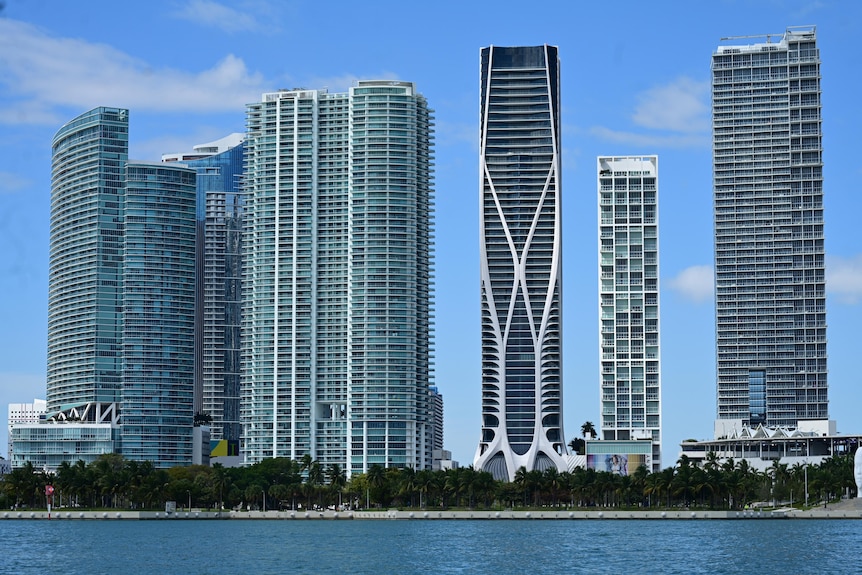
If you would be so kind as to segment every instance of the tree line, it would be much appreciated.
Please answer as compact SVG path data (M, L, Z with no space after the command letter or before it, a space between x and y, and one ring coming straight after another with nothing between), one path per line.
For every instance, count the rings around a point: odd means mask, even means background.
M577 468L571 472L518 470L513 482L495 481L490 473L469 467L437 471L372 466L367 473L353 475L348 481L346 471L336 464L325 466L307 455L299 461L284 458L268 459L247 467L226 468L218 464L157 469L149 462L128 461L118 454L105 454L92 463L62 464L54 474L36 470L31 465L14 469L0 481L0 508L46 508L45 486L54 486L53 506L62 508L163 509L166 501L175 501L178 508L275 510L385 508L446 509L453 508L486 509L558 507L563 508L663 508L742 509L755 502L782 505L814 505L856 493L852 455L830 457L818 465L787 465L776 462L764 472L757 471L745 460L721 460L711 452L700 466L683 454L676 465L655 473L642 466L626 477L607 471Z

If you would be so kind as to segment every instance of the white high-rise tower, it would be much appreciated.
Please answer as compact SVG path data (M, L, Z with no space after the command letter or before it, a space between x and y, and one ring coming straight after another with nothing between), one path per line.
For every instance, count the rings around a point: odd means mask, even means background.
M247 106L246 166L244 182L246 197L244 252L242 371L242 450L248 464L277 456L300 460L306 453L325 467L335 464L350 473L366 472L372 465L431 469L430 377L431 322L432 118L425 99L409 81L361 81L347 93L330 94L323 90L288 90L264 94L261 102Z
M624 440L647 439L652 441L651 471L660 471L661 411L658 230L658 156L634 156L630 157L599 157L597 166L599 203L600 253L600 272L601 434L602 440Z

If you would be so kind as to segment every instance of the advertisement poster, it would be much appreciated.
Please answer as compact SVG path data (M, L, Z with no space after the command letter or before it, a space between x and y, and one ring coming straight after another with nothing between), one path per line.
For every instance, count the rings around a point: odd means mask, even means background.
M645 454L591 454L587 456L587 467L591 469L613 473L622 476L627 476L633 473L639 466L647 464Z

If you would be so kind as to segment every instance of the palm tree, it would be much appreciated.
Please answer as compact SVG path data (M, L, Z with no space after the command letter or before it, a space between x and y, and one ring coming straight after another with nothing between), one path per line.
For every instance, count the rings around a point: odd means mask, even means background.
M581 427L582 438L586 439L587 435L590 435L591 439L595 439L597 437L597 433L593 423L587 420Z
M385 471L383 467L378 464L374 464L369 467L367 474L367 487L370 493L374 496L373 500L377 503L383 504L379 500L382 496L382 490L385 483Z
M434 472L427 470L420 470L416 475L415 482L420 494L420 508L426 507L429 503L429 495L435 484L435 477ZM423 494L424 496L424 502L423 499Z
M414 469L407 467L409 468L400 469L398 481L398 494L405 500L409 500L409 505L412 509L414 505L414 495L417 490L416 473Z
M212 467L212 473L211 477L213 491L218 494L218 508L220 512L224 507L224 491L229 485L230 477L226 468L221 463L214 463Z
M533 505L537 507L541 505L540 501L542 492L543 476L542 471L534 470L527 473L527 483L528 489L532 495Z
M72 489L75 496L75 503L80 504L82 498L84 502L92 501L94 495L94 480L93 482L94 469L86 465L83 460L78 459L73 466L74 472Z
M32 463L28 461L24 467L15 468L8 474L4 478L3 485L7 492L15 502L16 507L20 504L33 505L36 499L37 488L36 477Z
M95 483L102 500L101 503L102 507L116 507L118 495L123 491L122 476L121 472L124 466L124 459L120 454L110 453L99 456L99 458L91 464L94 470L95 476Z
M779 460L775 460L772 465L767 471L767 476L772 480L771 491L773 500L783 501L788 492L788 485L790 477L787 464L780 464Z
M657 501L660 501L662 494L667 494L667 506L670 507L671 492L675 471L673 467L669 467L660 472L650 474L647 478L647 495L655 494L657 497Z
M709 451L706 455L704 462L704 469L710 470L711 469L718 468L720 461L719 457L715 451Z
M560 475L556 467L548 467L543 474L543 483L548 490L551 497L551 503L553 506L557 506L558 493L562 485Z
M596 472L592 469L576 468L572 474L569 486L571 493L573 504L581 507L590 503L591 492Z
M461 496L464 490L466 483L461 479L465 468L459 468L455 469L450 469L446 472L443 492L454 496L454 506L459 507L461 500Z
M272 501L274 501L277 509L282 509L282 502L286 500L291 494L291 490L285 484L276 484L269 487L268 494Z
M485 508L490 507L489 500L496 492L497 483L490 472L484 471L477 471L473 481L473 488L476 494L477 498L482 498Z
M639 505L643 506L643 497L645 493L647 476L651 475L649 469L641 463L631 476L632 478L631 487L633 492L637 495Z
M338 464L332 463L327 469L326 474L330 490L335 494L339 494L338 504L340 505L341 502L340 495L347 483L346 473Z
M477 473L471 465L465 468L462 468L458 478L458 492L467 496L467 505L471 510L473 507L473 498L475 491L475 482L477 475Z
M610 505L609 494L615 490L614 477L619 477L614 473L603 471L596 473L594 485L596 501L598 505L606 507Z
M58 497L57 496L58 505L62 505L62 500L65 495L67 504L71 504L71 498L73 494L75 470L68 461L63 461L57 468L55 485Z
M519 486L522 490L524 495L523 502L524 507L528 506L527 505L528 475L526 467L522 466L516 471L514 478L514 483Z
M309 453L305 453L300 460L300 472L305 472L309 471L311 466L314 461L312 457Z
M205 412L196 412L193 418L193 424L196 428L202 425L208 425L212 423L212 416Z
M263 485L259 484L251 484L246 487L244 494L246 500L249 504L253 504L260 500L263 504L263 499L265 496L265 490Z
M686 507L690 506L692 498L695 492L695 488L696 482L694 476L694 470L687 455L682 455L677 462L678 466L674 473L670 488L674 496L682 496Z
M141 485L140 496L144 508L152 508L155 501L163 502L165 498L165 494L171 481L167 471L163 469L155 469L144 477Z
M351 507L359 507L363 504L361 502L366 500L366 495L370 500L370 488L368 482L368 473L351 474L347 483L346 490L348 500Z
M306 482L306 490L308 498L308 506L311 507L311 497L319 491L319 487L324 483L324 473L321 465L317 460L313 460L308 468L308 474Z
M631 496L634 483L633 476L629 475L619 476L618 475L616 491L618 505L622 503L626 506L631 506Z
M568 446L572 452L576 454L583 455L585 448L585 440L581 438L575 438L572 438L568 444Z

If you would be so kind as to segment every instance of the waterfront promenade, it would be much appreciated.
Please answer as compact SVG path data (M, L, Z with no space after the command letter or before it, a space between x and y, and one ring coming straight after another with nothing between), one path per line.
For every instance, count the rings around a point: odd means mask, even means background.
M410 520L415 521L438 520L594 520L695 520L810 519L862 519L862 499L849 499L823 507L806 510L793 509L728 511L675 509L650 511L606 509L580 510L534 510L528 511L460 510L456 511L428 510L340 511L224 511L220 512L197 510L170 513L149 511L82 511L62 509L52 511L50 519L59 521L90 520L277 520L307 521L312 520ZM0 521L22 519L45 520L49 519L47 511L21 511L0 511Z

